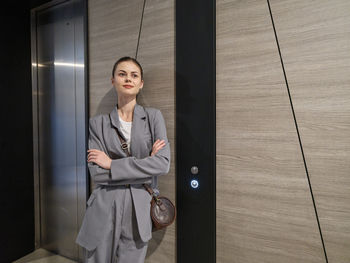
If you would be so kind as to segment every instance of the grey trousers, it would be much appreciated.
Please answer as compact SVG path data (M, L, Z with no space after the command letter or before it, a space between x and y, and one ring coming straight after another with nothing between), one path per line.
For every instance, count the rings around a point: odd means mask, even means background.
M108 222L107 228L109 228L108 232L103 240L95 250L91 251L85 250L85 263L143 263L146 255L148 244L143 242L140 238L137 225L135 213L132 200L131 192L130 188L123 186L117 186L115 190L115 198Z

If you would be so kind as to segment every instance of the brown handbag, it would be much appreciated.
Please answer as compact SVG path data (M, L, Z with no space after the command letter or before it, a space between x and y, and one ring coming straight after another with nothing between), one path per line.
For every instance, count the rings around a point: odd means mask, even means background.
M166 227L173 223L176 217L176 209L173 203L166 197L162 196L158 196L156 195L151 187L145 184L143 184L143 185L150 194L152 197L151 204L151 208L150 212L153 224L152 231L156 231Z
M176 218L176 208L174 204L167 197L156 195L151 187L147 184L143 184L144 187L152 197L151 203L150 214L152 221L152 231L156 231L164 228L172 224ZM131 156L130 152L129 152L127 144L120 134L118 130L116 129L119 138L121 143L121 147L127 155L127 156Z

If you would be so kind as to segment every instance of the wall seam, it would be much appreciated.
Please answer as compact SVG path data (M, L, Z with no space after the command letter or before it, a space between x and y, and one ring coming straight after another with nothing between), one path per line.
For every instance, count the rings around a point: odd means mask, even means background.
M136 60L137 58L139 45L140 39L142 28L143 18L144 12L146 1L147 0L144 0L143 5L143 7L141 17L139 32L137 44L135 58Z
M74 67L74 104L75 102L74 110L74 114L75 120L74 124L75 132L75 182L75 191L76 205L76 211L75 215L76 215L75 221L76 225L76 235L78 235L79 229L79 184L78 167L77 162L78 164L78 145L77 138L79 137L77 125L77 73L77 69L78 68ZM73 31L74 55L74 63L76 66L77 60L76 41L77 43L76 34L77 18L75 17L71 19L74 24ZM79 247L76 251L76 256L78 260L79 258ZM73 6L74 10L74 15L76 11L76 2Z
M288 82L285 69L283 60L277 35L277 34L274 22L271 8L269 0L267 0L267 2L271 19L273 29L278 50L281 64L288 94L291 108L295 125L301 152L302 156L308 183L309 188L313 204L315 214L319 231L321 241L325 258L326 262L328 263L328 259L325 246L318 214L313 192L306 161L299 130L293 105Z
M39 209L39 244L36 244L40 246L42 245L42 206L41 199L42 201L41 192L41 178L40 173L41 175L40 166L40 142L39 138L40 133L39 118L39 106L40 108L39 95L38 97L39 92L38 81L36 83L36 93L37 91L36 97L37 111L36 109L37 121L37 125L36 123L37 129L37 149L38 153L36 163L37 161L38 171L38 175L37 173L38 181L38 193L39 203L38 201ZM35 45L36 43L35 50L36 50L35 59L36 64L38 64L39 63L38 58L38 36L37 23L38 25L37 11L35 11ZM39 77L38 74L38 69L36 72L36 79L37 81Z

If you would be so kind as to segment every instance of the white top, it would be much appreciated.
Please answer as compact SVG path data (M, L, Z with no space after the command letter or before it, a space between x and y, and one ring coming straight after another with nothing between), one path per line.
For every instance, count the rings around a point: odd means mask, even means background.
M127 142L129 153L130 151L130 146L131 132L132 122L127 122L121 119L120 115L119 117L120 123L120 128L126 140L126 144Z

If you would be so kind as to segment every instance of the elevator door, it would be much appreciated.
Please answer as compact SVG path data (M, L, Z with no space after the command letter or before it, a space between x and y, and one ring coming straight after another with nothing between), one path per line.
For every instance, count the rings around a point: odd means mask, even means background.
M74 242L80 226L85 207L86 193L86 164L85 160L86 146L86 109L84 71L84 53L83 14L79 6L82 1L65 1L39 9L32 13L34 31L35 46L36 72L37 81L36 86L37 94L34 114L37 114L37 156L37 176L39 192L38 203L38 229L36 233L41 237L36 239L43 248L73 259L79 258L78 246Z

